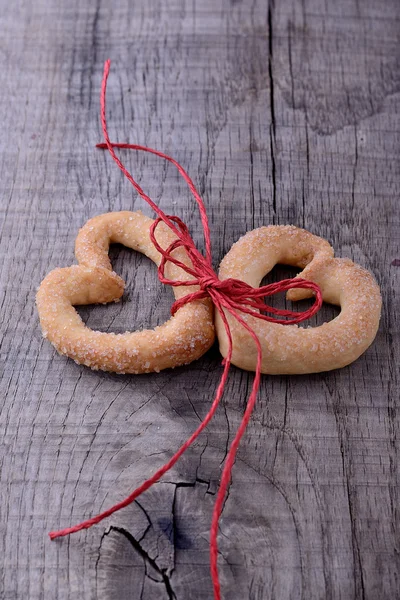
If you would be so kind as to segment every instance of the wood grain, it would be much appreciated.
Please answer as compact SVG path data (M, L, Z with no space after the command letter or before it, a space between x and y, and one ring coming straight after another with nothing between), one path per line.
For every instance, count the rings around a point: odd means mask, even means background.
M399 290L400 226L398 205L400 132L400 5L396 0L282 1L244 0L141 0L131 1L1 0L0 93L2 124L0 167L1 346L0 479L0 595L1 599L208 600L212 597L208 544L211 513L224 457L242 416L252 376L232 368L223 405L206 432L166 478L128 508L91 530L51 543L46 532L87 518L122 498L166 460L205 415L222 370L217 348L191 366L155 375L134 377L95 373L58 355L41 336L34 301L36 286L53 267L72 265L74 240L79 227L91 216L110 210L141 209L150 214L104 152L93 149L100 136L98 96L104 59L113 59L108 99L111 138L153 146L171 154L190 172L203 195L211 218L215 266L242 233L266 223L294 223L329 239L340 256L350 257L374 272L382 288L385 309L376 342L358 362L337 372L303 377L263 377L260 397L236 462L220 528L220 571L224 600L395 599L400 591L399 452ZM129 283L123 303L79 310L91 327L114 332L154 325L166 319L173 294L159 285L153 265L119 246L111 251L115 268ZM188 192L172 168L152 156L125 154L125 160L143 186L164 211L182 216L201 244L200 220Z

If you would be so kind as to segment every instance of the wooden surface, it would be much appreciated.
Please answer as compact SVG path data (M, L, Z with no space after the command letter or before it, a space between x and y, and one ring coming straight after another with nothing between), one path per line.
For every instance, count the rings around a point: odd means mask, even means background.
M93 148L100 139L98 96L104 59L114 60L109 90L110 135L115 139L145 144L168 152L184 165L200 188L210 213L215 266L239 236L262 224L293 223L329 239L339 256L351 257L374 273L382 287L384 308L377 340L359 361L340 371L304 377L263 377L259 400L236 462L220 530L220 573L224 600L393 599L400 596L399 451L399 295L400 5L398 0L302 0L234 0L123 0L116 2L77 0L1 1L0 86L1 110L1 247L0 599L211 600L208 547L211 513L225 452L242 416L252 376L232 368L223 405L206 432L167 476L133 505L91 530L50 543L46 532L90 517L123 497L166 460L204 417L222 371L217 347L190 367L139 377L95 373L61 356L42 338L34 302L36 287L51 268L73 264L76 231L90 217L113 209L146 209L106 154ZM118 247L111 251L115 268L129 283L122 304L81 309L80 313L91 327L115 332L160 324L168 315L172 294L158 283L155 268L140 256ZM124 160L162 210L182 216L200 242L200 221L190 196L175 171L155 157L131 154ZM325 318L338 313L327 308Z

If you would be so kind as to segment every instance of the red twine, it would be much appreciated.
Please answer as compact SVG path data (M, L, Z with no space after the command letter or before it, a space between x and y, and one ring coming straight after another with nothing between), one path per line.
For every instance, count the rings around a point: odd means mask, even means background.
M213 512L210 536L210 552L211 572L215 600L220 600L221 596L217 562L218 549L217 538L220 517L239 443L245 431L255 404L260 382L262 354L260 342L252 328L243 319L238 312L245 313L264 320L284 324L296 324L309 318L319 310L322 304L322 296L319 287L314 283L300 279L289 279L255 289L240 280L231 279L220 281L212 266L210 232L205 206L190 177L174 159L163 153L140 145L120 143L111 143L108 135L105 112L106 108L106 89L110 66L110 60L105 62L101 93L101 120L105 143L97 144L98 148L107 149L120 169L143 199L148 203L158 216L151 228L151 240L162 257L158 270L159 279L162 283L173 286L199 286L199 290L175 301L171 309L172 315L186 303L209 297L213 302L223 321L229 341L228 353L223 362L224 370L214 399L210 409L203 421L196 430L167 463L122 501L98 515L75 526L49 533L51 540L88 528L128 505L160 479L178 460L185 451L195 440L213 417L223 393L228 375L232 353L232 340L228 322L224 311L233 316L251 335L257 347L257 365L252 389L243 418L227 455ZM177 169L188 185L198 205L204 233L206 257L197 250L186 226L178 217L166 215L145 193L126 169L114 152L114 148L140 150L154 154L172 163ZM267 296L294 288L310 288L315 294L315 303L310 309L302 313L286 310L279 310L267 305L262 299ZM156 240L156 228L162 220L178 237L167 249L163 249ZM166 278L164 273L166 262L172 262L194 278L189 281L172 281ZM184 248L191 260L192 267L187 266L172 256L172 252L179 247ZM268 316L265 311L287 319L278 319Z

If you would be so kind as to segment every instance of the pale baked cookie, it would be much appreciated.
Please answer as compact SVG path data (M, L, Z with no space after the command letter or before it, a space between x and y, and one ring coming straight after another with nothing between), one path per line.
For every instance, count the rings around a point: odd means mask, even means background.
M154 221L139 212L122 211L100 215L88 221L78 234L75 249L78 265L53 270L42 282L37 292L37 305L43 334L56 348L60 354L67 355L78 363L97 369L121 373L148 373L189 363L203 355L214 342L213 308L210 299L195 301L183 306L165 323L155 329L118 334L95 331L87 328L73 306L97 303L106 303L119 300L124 291L124 282L113 270L108 256L109 244L119 243L142 253L159 265L161 258L150 239L149 230ZM177 238L168 227L161 223L157 229L157 240L163 249ZM165 269L166 276L174 280L187 281L194 278L169 262ZM172 287L176 299L199 289L194 287ZM191 264L186 252L182 248L174 251L172 255L187 265Z
M355 360L367 349L374 339L378 328L381 309L381 297L378 285L370 273L350 260L333 258L334 253L327 241L304 230L291 226L270 226L256 229L248 233L236 242L221 262L219 276L221 280L229 278L239 279L254 287L258 287L263 277L278 263L291 265L305 269L297 276L315 282L320 286L324 301L340 306L342 311L336 318L318 327L303 328L296 325L284 325L263 321L243 313L239 314L252 328L261 342L262 350L262 372L268 374L295 374L321 372L343 367ZM233 341L232 363L240 368L252 371L256 370L257 350L251 335L226 311ZM216 313L216 328L221 353L225 358L228 348L228 339L220 316ZM313 294L306 290L296 289L286 293L289 300L298 300L309 297Z

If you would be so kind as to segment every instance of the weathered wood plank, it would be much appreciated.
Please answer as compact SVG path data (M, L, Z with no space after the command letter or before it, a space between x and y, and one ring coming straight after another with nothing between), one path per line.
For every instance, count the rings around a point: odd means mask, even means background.
M283 598L298 599L393 599L399 591L399 316L399 269L391 263L400 256L400 227L398 207L400 108L400 7L396 0L323 2L319 0L241 1L138 0L113 3L19 1L2 6L0 94L3 122L0 159L2 327L0 389L0 597L6 599L211 599L208 541L213 502L226 449L240 421L252 375L232 369L223 406L205 434L164 479L130 507L89 531L50 544L47 531L82 520L120 499L158 467L193 430L205 414L222 369L216 348L191 366L155 375L133 377L94 373L58 355L41 337L34 302L35 289L49 269L74 263L73 242L79 227L90 217L109 210L148 209L138 200L106 154L93 149L100 136L98 97L104 59L113 59L109 90L110 135L159 148L175 156L193 176L209 208L216 265L237 238L251 228L270 223L295 223L329 239L340 256L349 256L374 272L383 289L383 320L376 342L358 362L338 372L304 377L264 377L259 401L237 459L221 523L220 566L224 600ZM155 269L142 257L121 248L111 250L115 269L129 282L126 297L119 305L79 309L89 326L107 331L153 326L167 318L172 294L158 283ZM186 190L173 169L154 157L124 155L141 184L166 212L181 216L201 243L200 219Z

